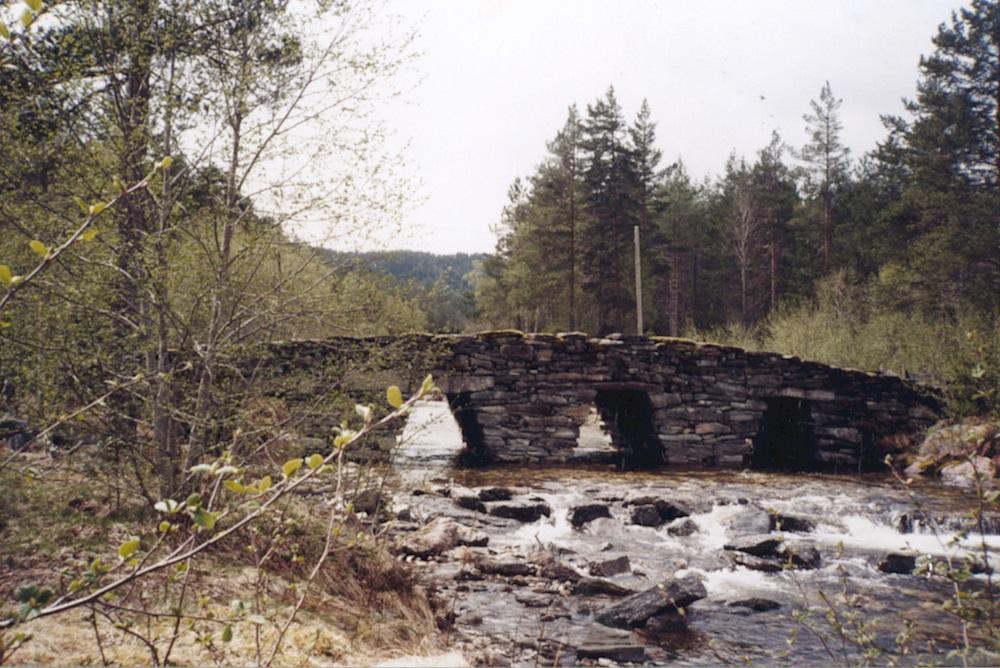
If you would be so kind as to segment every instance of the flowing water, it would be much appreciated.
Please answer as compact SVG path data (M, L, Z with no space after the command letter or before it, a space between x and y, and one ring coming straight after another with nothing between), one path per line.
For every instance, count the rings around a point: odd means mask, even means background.
M983 563L982 537L974 533L958 541L919 518L932 517L943 526L960 527L975 500L970 493L928 484L909 490L889 476L845 476L726 471L619 471L613 466L590 463L463 469L453 463L464 445L444 402L425 402L415 407L405 431L397 466L402 480L395 507L405 507L416 522L444 515L488 534L488 548L458 550L425 562L426 579L454 614L453 640L478 663L526 665L571 665L598 661L578 658L577 648L598 645L643 647L645 662L690 665L751 662L825 665L858 654L862 631L870 634L868 646L898 657L897 634L910 622L917 628L908 645L910 654L939 657L960 644L961 630L957 619L941 609L953 592L948 582L917 575L884 573L877 566L886 553L910 551L943 559L972 554ZM468 564L481 557L508 563L535 563L543 555L553 555L585 576L592 564L627 555L629 571L603 579L637 592L673 576L694 574L703 580L708 596L689 607L687 630L609 635L592 620L596 612L620 599L607 596L573 594L569 583L530 576L477 576ZM742 535L769 531L761 519L774 514L807 521L799 531L782 531L785 539L816 547L822 559L818 568L763 572L735 564L725 544ZM523 523L457 507L449 491L509 487L516 502L546 503L551 515ZM652 496L687 506L697 530L687 536L673 535L665 528L631 524L629 499ZM569 519L571 508L591 503L607 504L609 515L575 529ZM597 431L587 429L586 460L609 448ZM758 611L731 603L764 598L773 609ZM993 584L981 572L963 587L980 591ZM1000 550L1000 535L985 535L988 552ZM853 617L861 621L840 634L836 625Z

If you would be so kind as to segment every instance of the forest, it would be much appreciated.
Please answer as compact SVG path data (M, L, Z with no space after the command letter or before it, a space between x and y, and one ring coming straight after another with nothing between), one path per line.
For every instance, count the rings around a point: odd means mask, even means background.
M933 501L977 521L982 560L908 563L916 599L932 590L955 629L946 645L971 657L979 644L997 656L998 598L968 595L991 570L997 491L989 491L1000 449L1000 13L997 2L975 0L943 23L916 71L917 92L901 116L884 116L885 139L860 157L845 148L837 83L818 81L816 99L803 101L803 136L775 136L753 156L731 155L721 176L698 179L668 153L674 128L660 128L648 103L629 119L611 88L584 108L573 104L533 173L514 181L496 226L496 252L447 255L379 249L409 222L417 188L380 109L397 95L420 54L414 29L378 0L13 0L0 6L0 665L356 665L462 649L456 663L546 665L561 658L608 658L539 636L538 628L575 628L615 601L662 594L583 525L611 526L616 544L667 537L682 549L665 560L659 542L642 547L664 583L691 560L719 583L733 573L729 543L697 554L677 537L729 535L723 521L745 512L756 534L792 519L808 534L838 508L820 504L809 518L780 515L744 495L773 489L794 510L802 479L789 472L709 472L686 481L689 500L631 496L648 471L634 478L610 461L586 461L562 482L531 460L518 469L460 469L463 429L476 436L479 417L455 414L474 392L497 393L488 372L451 396L437 387L425 360L395 334L491 331L504 355L534 355L522 333L647 334L687 355L730 355L724 348L670 340L685 337L928 381L928 414L971 420L935 426L922 451L914 433L888 444L899 465L869 488L867 478L851 487L853 509L898 539L920 522L890 476L954 477L965 490L941 492ZM528 416L575 448L585 430L616 447L596 398L637 422L653 408L641 389L576 387L594 406L557 396ZM783 601L760 661L781 657L788 625L844 642L846 629L860 639L849 658L911 656L911 639L883 655L844 586L848 624L824 629L822 609ZM725 410L763 434L792 414L794 439L808 439L806 396L835 404L837 389L808 387L794 396L755 397L745 393ZM737 557L775 578L821 557L812 549ZM435 441L407 461L432 472L417 484L399 463L418 415ZM708 444L729 427L708 416L663 437ZM687 614L674 602L639 620L673 633ZM823 503L846 503L841 478L810 479ZM523 530L567 533L577 549L562 551ZM716 596L704 618L724 625L734 609ZM635 266L639 259L644 326L637 332ZM506 606L497 617L473 610L476 598ZM482 414L499 426L509 411L493 404ZM870 567L868 554L854 557L879 579L900 573ZM662 477L656 495L673 495L674 478ZM510 441L524 440L515 425L502 427ZM933 637L922 656L939 655ZM744 663L742 643L728 655Z
M830 82L820 82L816 98L803 101L803 135L773 138L753 156L729 155L723 175L699 180L689 174L681 158L666 160L661 146L683 128L668 128L661 143L652 109L644 103L630 122L611 88L582 111L571 104L564 125L546 145L546 156L530 175L514 180L497 227L497 251L480 265L476 286L477 313L489 325L535 331L579 330L597 333L636 333L633 230L640 230L644 333L723 341L872 370L888 370L963 387L954 397L964 410L977 411L996 404L1000 343L1000 170L997 73L1000 63L989 36L999 14L993 3L977 2L939 27L932 52L919 61L916 97L905 101L904 116L882 116L886 137L862 156L851 155L842 139L841 100Z

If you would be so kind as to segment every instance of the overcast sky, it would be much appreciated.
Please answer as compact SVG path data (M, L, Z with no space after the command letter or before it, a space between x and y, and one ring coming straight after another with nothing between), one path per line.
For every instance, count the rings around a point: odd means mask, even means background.
M727 1L449 0L389 0L390 9L417 27L421 83L406 93L407 102L385 110L390 124L401 140L409 140L408 161L422 182L420 197L408 216L409 237L387 240L387 246L444 253L492 251L495 240L489 229L499 216L511 180L530 173L544 156L546 142L564 122L568 105L576 101L582 111L612 83L630 121L645 96L650 102L666 164L681 156L695 179L719 173L730 151L750 157L778 130L789 145L800 146L806 136L802 116L827 79L842 103L843 139L857 157L883 137L879 114L902 112L901 97L914 95L919 55L930 52L936 27L963 3L956 0Z

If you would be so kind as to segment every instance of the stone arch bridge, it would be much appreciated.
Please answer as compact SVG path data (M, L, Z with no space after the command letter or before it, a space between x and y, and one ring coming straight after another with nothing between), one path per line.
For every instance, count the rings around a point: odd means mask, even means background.
M600 339L577 333L549 335L502 331L470 335L407 335L395 337L347 338L270 344L253 363L268 376L294 378L284 396L307 398L311 383L331 374L343 374L352 389L383 390L390 382L413 388L430 372L448 399L472 460L482 462L562 462L572 457L583 421L594 406L627 466L734 467L816 470L859 470L880 464L888 437L922 432L942 415L939 401L932 391L894 376L838 368L783 355L670 338L611 335Z

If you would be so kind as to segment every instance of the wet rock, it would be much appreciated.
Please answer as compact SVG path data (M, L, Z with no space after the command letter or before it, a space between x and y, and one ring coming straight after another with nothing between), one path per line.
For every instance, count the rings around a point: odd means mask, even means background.
M489 514L494 516L509 519L513 519L522 522L533 522L539 520L542 516L549 517L551 514L551 509L547 504L541 503L521 503L517 504L499 504L489 508Z
M553 580L577 582L583 577L580 573L570 566L556 560L553 560L538 567L538 576Z
M668 500L653 496L641 496L630 499L625 502L625 506L640 506L651 505L655 507L663 521L671 521L683 517L688 517L691 513L691 509L685 504Z
M482 616L474 612L468 612L458 616L455 620L457 624L468 626L477 626L482 624L483 620Z
M671 611L677 611L707 596L707 592L703 583L693 575L679 578L673 578L651 588L628 597L604 610L594 618L597 622L606 626L625 629L642 627L652 617Z
M778 550L778 556L779 560L800 569L815 569L819 567L821 562L821 558L818 551L814 546L802 543L790 542L781 545Z
M587 504L585 505L572 508L569 513L569 519L571 523L575 528L579 528L596 519L601 518L610 518L611 516L608 504Z
M404 506L399 506L396 512L396 520L403 522L409 522L413 520L412 509L406 505L402 505Z
M515 594L515 601L526 607L541 608L547 607L552 604L553 599L551 597L529 592Z
M751 535L737 538L725 545L723 549L743 553L767 561L775 562L775 570L779 570L786 565L804 569L813 569L819 566L821 559L819 552L813 546L802 543L786 542L779 536L773 535ZM739 563L750 568L771 571L757 562L750 560L745 560Z
M362 491L355 495L351 502L355 512L362 512L371 515L375 513L386 506L386 497L378 489L370 489Z
M948 464L940 469L940 475L942 482L946 485L961 487L971 489L976 487L976 481L977 477L981 480L981 484L988 485L996 475L996 471L990 458L977 456L970 459L972 460Z
M470 495L452 496L455 505L464 509L482 513L488 512L486 506L478 496Z
M604 579L598 578L581 578L573 587L572 591L573 595L590 596L598 595L617 596L624 596L635 593L634 590L626 588Z
M756 506L748 505L742 507L734 514L722 520L722 523L726 528L729 535L763 534L771 531L771 522L770 515L764 510Z
M815 523L810 519L798 516L775 513L770 513L770 531L796 532L799 533L811 532L815 530Z
M636 506L632 509L630 517L631 523L639 526L658 527L664 523L664 520L654 505L650 504Z
M407 555L425 559L438 555L457 546L483 547L488 544L489 538L487 534L461 525L449 518L438 518L421 529L398 539L393 550L398 554Z
M609 662L615 664L630 662L642 662L646 660L645 651L642 645L633 641L631 632L610 628L596 624L592 624L584 630L582 640L576 649L576 659L598 660L602 664Z
M653 633L668 633L683 630L687 628L687 614L682 608L681 610L668 610L664 612L653 616L646 620L645 627L646 631Z
M753 570L769 573L776 573L783 571L783 564L774 559L770 559L753 556L742 552L730 552L729 558L733 565L740 566Z
M724 550L737 551L760 557L774 558L779 556L779 548L783 542L782 538L774 535L750 535L739 537L724 545Z
M916 567L916 561L917 555L913 553L889 553L882 558L877 565L878 570L882 572L894 574L912 574Z
M505 487L491 487L478 490L478 498L484 502L507 501L511 500L514 495L510 489Z
M731 607L739 607L748 608L756 612L761 612L775 610L780 608L781 604L772 600L763 598L753 597L743 600L733 601L728 604Z
M591 563L589 567L589 573L594 576L601 577L609 577L629 572L631 569L630 559L626 554L620 557L603 561Z
M666 528L667 533L674 536L688 536L699 531L698 525L693 520L688 517L679 518L670 523Z
M498 575L507 577L532 575L536 572L532 565L519 561L482 560L477 562L476 566L481 573L492 575Z

